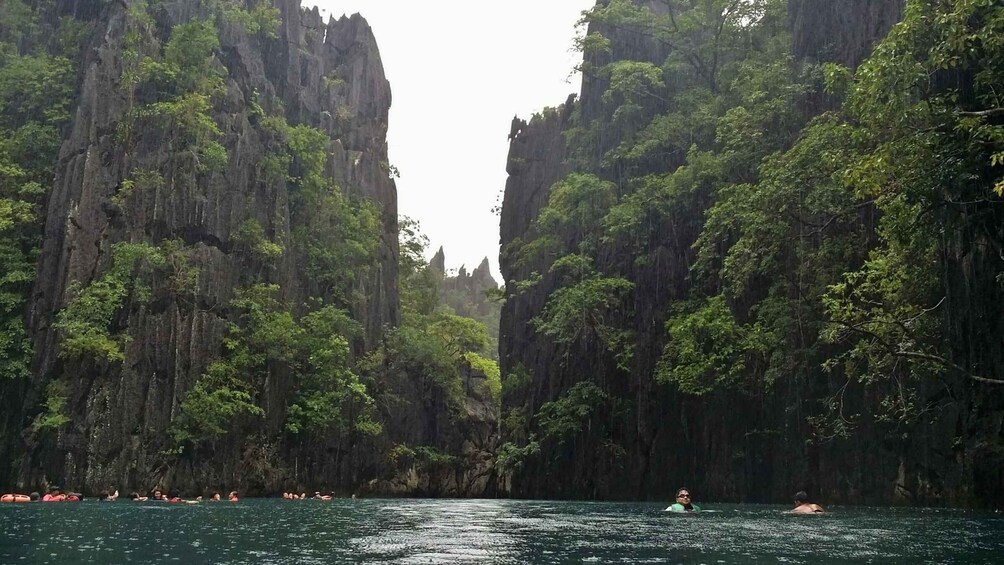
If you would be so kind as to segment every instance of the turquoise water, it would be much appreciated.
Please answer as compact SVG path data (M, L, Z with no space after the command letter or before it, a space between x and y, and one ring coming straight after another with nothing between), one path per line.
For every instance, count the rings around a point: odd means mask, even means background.
M707 511L693 516L662 512L666 504L442 499L338 499L331 501L264 499L246 499L239 502L187 504L115 502L0 504L0 563L227 563L238 564L349 563L814 563L999 563L1004 561L1004 514L955 510L836 507L827 515L792 515L784 512L788 507L702 503Z

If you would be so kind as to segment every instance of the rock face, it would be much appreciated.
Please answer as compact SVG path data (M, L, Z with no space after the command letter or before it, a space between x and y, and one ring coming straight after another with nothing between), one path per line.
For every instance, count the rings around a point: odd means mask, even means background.
M386 172L386 135L391 95L371 28L359 14L324 23L316 8L304 12L297 0L275 0L282 21L275 39L249 34L235 22L222 25L217 65L225 77L225 95L211 113L220 126L229 160L224 171L202 175L171 155L169 142L143 132L133 153L125 152L115 136L131 105L121 86L129 2L106 3L95 17L99 26L83 76L71 131L63 144L47 212L44 245L29 318L35 345L34 380L15 416L24 425L30 422L48 383L61 378L71 383L68 406L72 421L54 443L27 430L15 464L17 485L32 485L57 476L67 485L98 490L104 485L176 485L184 487L244 480L253 471L236 446L219 450L230 469L225 476L201 475L194 468L166 469L162 454L167 426L178 411L180 397L221 353L221 343L228 326L226 307L247 271L234 245L236 229L248 220L256 220L274 240L291 242L290 187L286 182L265 182L260 164L266 153L266 141L255 124L257 111L283 115L290 124L305 124L322 130L333 140L325 169L346 194L365 197L380 204L381 239L378 264L356 282L350 312L366 329L355 351L370 349L384 325L398 323L396 187ZM190 258L199 275L197 285L183 300L163 291L171 281L154 280L151 302L130 299L112 324L130 335L123 363L79 362L59 357L53 321L68 299L71 281L91 282L108 270L113 242L158 242L178 237L194 249ZM264 277L282 288L282 299L295 304L317 293L298 258L287 250ZM169 170L162 185L130 196L122 207L112 202L129 169L145 165ZM165 3L154 14L159 41L166 41L165 30L203 14L200 2ZM263 392L267 428L273 431L282 425L281 412L267 407L285 405L286 387L279 375ZM348 472L343 467L311 480L333 482Z
M498 284L491 275L487 256L471 273L468 273L465 266L461 266L455 276L447 276L443 267L445 260L442 248L438 252L430 262L430 267L444 276L439 287L440 303L449 307L459 315L476 319L483 319L491 332L497 329L497 308L485 295L486 291L498 289ZM490 317L494 314L496 319L489 320L485 317Z
M459 371L463 398L461 406L452 406L439 388L423 386L422 379L412 375L403 382L396 382L389 398L422 399L415 410L403 410L394 420L389 435L400 442L397 448L390 448L390 472L368 484L369 492L385 495L411 495L465 497L491 496L496 492L495 459L497 451L499 418L498 398L492 395L487 375L464 361ZM499 304L486 296L486 291L499 288L491 275L487 258L469 275L463 266L455 276L445 275L445 252L440 248L430 262L429 268L437 279L439 290L438 308L448 310L457 315L477 320L485 324L491 338L490 351L497 350ZM432 445L450 456L438 458L426 449ZM400 448L401 444L426 447L413 450Z
M589 67L623 59L663 64L667 47L649 36L620 29L593 29L610 40L610 51L588 56L580 99L526 121L513 119L501 224L502 253L499 260L507 291L500 327L500 367L505 379L518 374L528 375L528 386L504 392L503 415L525 406L527 419L583 381L589 381L624 403L618 412L599 414L589 422L611 426L605 437L592 429L582 431L555 453L528 459L525 467L500 482L501 489L517 497L671 498L678 479L710 499L762 501L787 499L793 486L810 477L811 487L835 500L897 500L889 485L896 484L898 473L911 472L911 464L875 442L864 442L847 452L807 447L805 438L812 436L803 414L790 411L791 399L823 398L828 384L792 382L769 394L753 398L737 393L717 393L694 398L654 384L653 374L665 341L665 322L673 304L687 298L690 288L689 268L694 263L693 246L704 220L692 211L707 209L708 202L690 202L689 211L668 211L669 218L656 227L642 262L624 261L629 254L607 246L596 251L596 261L603 271L615 273L633 282L633 319L622 322L637 334L630 376L616 370L611 356L597 343L575 344L570 352L562 352L550 339L536 333L530 319L539 314L556 286L543 259L518 260L514 250L534 237L532 221L547 203L549 188L575 168L565 136L605 117L600 107L609 79L588 73ZM903 3L896 0L863 3L791 0L789 12L795 55L800 59L828 60L855 67L902 14ZM682 164L679 156L644 164L646 172L666 172ZM934 431L916 441L938 451L943 447L931 437L951 437L950 432ZM598 175L618 181L624 173L603 163ZM530 289L516 291L515 282L525 280L540 272L540 281ZM528 437L504 429L502 441L526 442ZM600 123L598 144L615 147L619 140L602 139L607 132ZM659 14L664 2L637 0Z
M498 440L498 408L489 391L486 375L466 367L461 374L464 393L463 416L458 423L449 417L450 410L444 398L436 396L421 410L402 414L392 435L405 445L444 446L444 451L456 455L438 460L416 451L391 451L391 467L384 477L371 480L366 486L366 492L379 495L402 496L482 497L495 495L495 458ZM429 394L414 383L394 392L408 398L426 398Z
M867 57L875 43L883 38L891 27L903 18L904 2L872 2L862 3L851 0L792 0L787 4L793 34L792 53L799 60L832 61L855 67Z

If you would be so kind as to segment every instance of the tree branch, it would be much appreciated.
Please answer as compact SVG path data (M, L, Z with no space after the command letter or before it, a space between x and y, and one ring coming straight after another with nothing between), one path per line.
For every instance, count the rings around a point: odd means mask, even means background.
M957 114L961 116L974 117L993 117L999 115L1004 115L1004 107L997 108L993 108L985 110L975 111L958 111Z
M975 381L992 384L999 384L1004 385L1004 380L995 379L974 375L962 367L940 356L921 352L905 351L894 351L892 354L899 357L923 359L939 363L951 368L955 369L964 375Z
M905 351L897 348L877 334L863 328L856 324L852 324L844 321L837 320L835 322L851 330L871 337L883 347L888 350L889 354L898 357L913 359L919 359L936 362L944 366L955 370L969 378L975 381L990 384L1004 385L1004 380L995 379L972 374L968 370L953 362L941 356L917 351ZM886 322L901 326L902 322ZM940 306L941 302L936 306L928 310L929 311Z

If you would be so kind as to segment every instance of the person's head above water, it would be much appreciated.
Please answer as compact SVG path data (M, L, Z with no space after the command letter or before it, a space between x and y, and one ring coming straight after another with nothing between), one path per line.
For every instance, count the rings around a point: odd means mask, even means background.
M699 511L700 509L697 505L693 503L689 487L681 487L677 489L676 494L675 502L667 508L668 511L681 512Z
M799 491L794 494L794 502L797 504L805 504L808 500L808 494L804 491Z

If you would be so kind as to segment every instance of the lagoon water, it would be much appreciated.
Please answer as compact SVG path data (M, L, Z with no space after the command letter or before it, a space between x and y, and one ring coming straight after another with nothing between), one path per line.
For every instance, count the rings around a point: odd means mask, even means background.
M0 563L184 563L273 564L328 563L490 563L494 564L553 563L994 563L1004 562L1004 514L956 510L835 507L826 515L791 515L781 506L702 503L707 511L690 516L662 512L666 504L541 501L428 499L338 499L331 501L264 499L246 499L236 503L173 504L122 500L112 502L0 504Z

